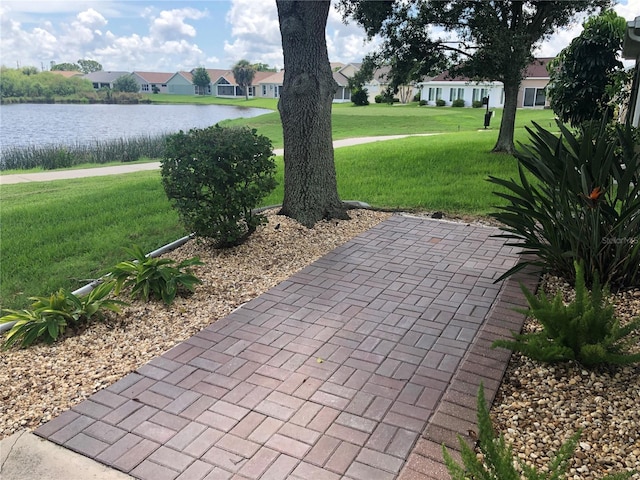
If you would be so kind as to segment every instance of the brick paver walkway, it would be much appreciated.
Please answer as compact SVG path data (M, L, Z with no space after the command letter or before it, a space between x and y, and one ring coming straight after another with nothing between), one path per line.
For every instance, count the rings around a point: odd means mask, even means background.
M499 384L509 357L508 351L488 349L492 340L520 328L523 318L510 309L524 304L516 281L524 281L532 289L536 281L535 275L524 274L497 285L492 281L518 260L517 252L492 235L499 232L493 228L396 215L327 255L279 285L36 430L36 434L143 480L275 479L377 479L448 478L442 465L441 443L456 446L455 436L475 427L475 396L481 380L491 400Z

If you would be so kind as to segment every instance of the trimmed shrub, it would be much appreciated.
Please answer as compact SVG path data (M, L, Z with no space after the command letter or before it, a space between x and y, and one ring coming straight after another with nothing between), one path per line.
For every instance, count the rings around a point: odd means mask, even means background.
M496 340L492 347L502 347L516 350L535 360L551 363L575 360L587 367L591 367L602 364L628 364L640 362L640 353L630 354L625 351L624 338L640 328L640 317L628 322L623 328L615 317L613 307L606 299L609 293L608 288L601 289L597 274L590 294L585 285L583 266L575 262L576 275L575 298L569 305L564 305L560 291L551 302L542 291L538 298L521 285L522 290L529 303L529 309L518 311L532 316L540 322L543 329L537 332L513 335L513 340Z
M489 181L504 188L507 192L493 192L498 196L507 200L508 204L491 215L505 225L501 237L513 240L507 245L523 247L532 256L506 272L500 279L507 277L528 264L533 264L571 281L575 280L574 260L583 262L586 283L590 286L596 276L613 289L640 285L640 156L632 127L618 125L610 128L604 121L595 126L592 122L579 135L572 133L562 122L557 122L560 135L548 131L534 123L534 129L527 128L531 139L531 145L521 145L515 155L518 160L519 180L489 177ZM607 127L614 130L613 136L607 132Z
M428 102L425 100L420 100L419 103L420 106L424 106L428 105Z
M436 100L436 106L441 107L446 105L446 101L440 98Z
M181 132L168 136L165 155L161 163L163 184L166 194L178 212L185 227L198 236L212 240L216 247L228 247L241 244L261 224L267 223L266 217L253 212L263 198L276 187L274 176L276 169L271 141L265 136L257 134L255 129L244 127L224 128L216 125L203 129L192 129L187 133Z
M384 99L383 95L376 95L374 98L374 102L377 104L379 104L383 103Z
M474 100L472 103L472 108L481 108L483 105L482 101L478 100Z
M452 107L456 107L458 108L463 107L465 106L465 102L464 99L456 99L452 101Z
M351 98L352 103L357 106L365 106L369 105L368 94L367 89L361 89L359 88L352 91Z

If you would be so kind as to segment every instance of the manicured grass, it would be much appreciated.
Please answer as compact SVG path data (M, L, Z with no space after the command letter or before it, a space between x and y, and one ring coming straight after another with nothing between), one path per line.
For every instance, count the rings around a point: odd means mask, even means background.
M250 98L249 100L241 99L232 99L209 96L191 95L186 95L160 94L148 94L144 96L153 103L172 104L195 104L218 105L229 105L245 107L260 108L277 110L277 100L266 98Z
M146 252L155 249L186 234L164 193L158 170L122 175L2 186L2 223L0 285L0 303L3 308L21 308L28 305L27 296L47 295L61 287L73 290L93 279L103 270L123 259L123 249L137 242ZM490 192L495 188L485 180L489 174L505 178L516 175L516 161L512 156L489 153L497 138L497 118L493 119L496 129L478 131L474 116L479 110L376 106L370 110L340 105L334 111L334 127L350 119L352 127L347 135L337 130L334 138L434 131L455 131L434 136L381 142L334 150L340 197L344 199L365 201L375 207L411 210L438 210L450 213L487 214L500 200ZM520 111L516 140L526 140L526 133L522 127L527 120L550 121L553 115L548 111ZM280 184L262 205L281 204L283 196L283 159L279 156L277 178ZM256 119L264 126L269 124L265 119L274 113ZM431 116L440 116L439 124Z
M356 107L350 104L334 104L332 115L333 140L348 138L402 134L459 132L476 131L483 128L485 110L468 108L434 107L418 107L416 103L401 105L372 104L365 107ZM275 149L283 146L281 121L278 112L274 112L249 119L243 119L224 121L222 125L248 125L272 139ZM516 130L523 130L525 125L530 125L532 120L548 127L553 124L554 116L552 110L519 110L516 119ZM498 132L500 125L502 110L496 110L489 130Z
M48 182L8 185L2 186L2 267L0 271L0 298L3 308L25 307L28 303L27 297L46 295L62 287L74 290L98 276L100 271L125 259L123 249L137 243L146 251L150 251L187 234L179 224L176 212L170 207L161 185L159 172L140 172L124 175Z

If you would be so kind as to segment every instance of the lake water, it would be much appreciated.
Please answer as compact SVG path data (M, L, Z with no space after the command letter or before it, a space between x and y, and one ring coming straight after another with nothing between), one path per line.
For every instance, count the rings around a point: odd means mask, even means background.
M253 117L270 112L271 110L221 105L114 105L100 104L84 105L62 104L14 104L0 106L0 148L21 147L30 145L61 144L69 145L89 143L99 140L109 140L141 136L153 136L196 128L204 128L226 119Z

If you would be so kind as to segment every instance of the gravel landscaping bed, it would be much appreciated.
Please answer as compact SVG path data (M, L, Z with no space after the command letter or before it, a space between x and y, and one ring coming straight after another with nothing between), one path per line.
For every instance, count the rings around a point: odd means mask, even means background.
M70 332L63 340L51 345L37 345L25 350L12 349L0 353L3 366L0 370L0 439L22 430L32 430L179 343L249 300L269 289L338 246L389 217L390 213L361 210L351 210L352 221L321 222L310 230L272 211L268 213L270 222L256 231L244 245L228 250L213 250L198 241L192 241L167 255L178 260L198 255L205 264L194 269L195 274L204 281L190 297L178 297L170 308L160 303L132 302L121 315L107 314L104 322L96 322L79 332ZM514 354L491 412L497 430L503 433L523 460L540 467L548 463L548 458L576 429L583 428L580 446L570 465L572 479L600 479L607 473L640 468L640 366L585 371L577 365L542 365ZM623 319L640 315L640 289L614 296L618 313ZM550 292L560 289L569 296L572 290L558 278L546 277L543 287ZM536 328L530 321L525 328ZM640 472L631 478L640 480ZM460 218L468 223L472 218Z
M562 443L578 430L582 430L579 444L569 465L569 478L577 480L601 479L607 474L629 471L639 472L631 476L635 480L640 479L640 366L608 367L587 370L575 363L553 365L538 363L514 352L491 412L496 430L503 434L521 460L542 470L548 463ZM640 288L610 296L617 316L623 321L640 315ZM573 289L559 277L544 276L540 286L550 297L561 291L566 302L573 298ZM523 329L527 331L538 327L537 322L528 319ZM640 340L636 338L634 351L640 351Z

